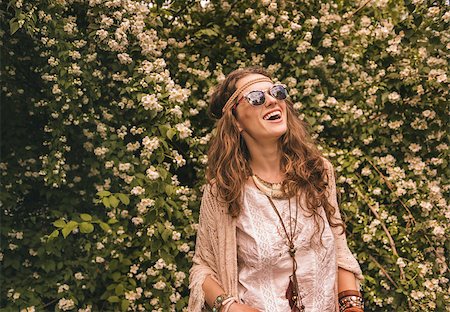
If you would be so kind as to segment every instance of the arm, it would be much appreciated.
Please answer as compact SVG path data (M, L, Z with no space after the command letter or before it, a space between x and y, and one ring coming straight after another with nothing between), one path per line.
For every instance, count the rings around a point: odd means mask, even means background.
M339 267L338 270L338 291L339 293L345 290L359 290L356 286L356 279L354 273L351 272Z
M208 282L212 281L217 285L219 285L215 258L213 249L214 237L216 233L215 208L216 204L213 197L210 192L211 186L207 185L204 190L201 203L194 258L192 260L193 264L189 276L189 285L190 291L188 311L193 312L201 312L206 299L208 304L214 301L215 297L211 302L210 298L216 293L209 294ZM203 287L204 283L206 287Z
M331 227L335 239L336 253L338 268L338 285L339 291L346 290L359 290L359 283L364 278L361 271L360 266L348 247L345 233L342 233L340 228ZM337 200L335 176L333 166L329 161L325 159L325 165L328 171L328 195L328 199L331 205L333 205L336 209L334 215L335 219L342 220Z
M217 239L217 235L216 230L217 226L216 215L217 203L210 191L212 186L208 185L204 190L200 209L199 224L197 235L195 253L193 260L193 265L190 271L189 280L190 293L188 311L193 312L200 312L205 304L212 307L216 298L226 292L220 284L219 280L218 269L216 264L215 251L218 247L215 243ZM239 303L233 303L228 305L220 312L258 312L257 310Z

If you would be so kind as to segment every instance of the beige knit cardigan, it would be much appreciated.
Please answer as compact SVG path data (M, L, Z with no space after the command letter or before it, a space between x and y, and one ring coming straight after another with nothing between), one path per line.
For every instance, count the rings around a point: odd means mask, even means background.
M200 209L199 224L197 235L195 253L193 260L193 265L190 271L189 282L190 293L188 311L193 312L205 311L205 306L204 292L202 288L205 279L208 275L221 285L225 292L238 298L238 278L236 230L236 219L227 213L228 209L227 204L217 199L215 186L208 184L204 190ZM363 277L359 264L347 246L346 236L339 227L331 227L335 241L337 263L336 270L340 267L355 274L358 286ZM334 207L338 207L336 195L336 186L333 166L328 160L324 159L328 176L328 200ZM335 217L341 220L340 209L336 209Z

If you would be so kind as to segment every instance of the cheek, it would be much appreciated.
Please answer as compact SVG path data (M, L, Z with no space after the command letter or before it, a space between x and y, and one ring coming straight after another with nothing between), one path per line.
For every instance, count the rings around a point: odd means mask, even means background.
M252 127L250 126L258 121L258 113L254 111L245 110L241 110L243 111L238 112L238 117L237 119L240 125L243 129L248 129L246 128Z

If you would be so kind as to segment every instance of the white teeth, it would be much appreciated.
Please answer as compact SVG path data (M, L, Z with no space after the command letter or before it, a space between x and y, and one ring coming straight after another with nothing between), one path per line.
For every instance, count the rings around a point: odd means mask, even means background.
M272 117L274 116L278 116L281 117L281 112L279 111L274 111L270 113L265 115L263 118L264 120L268 120Z

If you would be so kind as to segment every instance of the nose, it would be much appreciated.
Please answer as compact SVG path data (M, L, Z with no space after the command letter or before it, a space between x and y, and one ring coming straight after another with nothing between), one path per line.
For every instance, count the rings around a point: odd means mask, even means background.
M268 107L272 105L277 103L278 100L272 96L269 92L266 92L265 95L266 100L265 101L265 106Z

